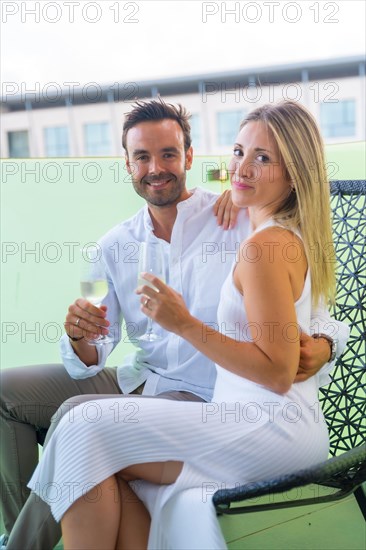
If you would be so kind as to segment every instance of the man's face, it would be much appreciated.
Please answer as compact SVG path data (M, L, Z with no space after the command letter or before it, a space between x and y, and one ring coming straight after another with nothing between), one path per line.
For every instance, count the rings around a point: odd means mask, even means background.
M126 141L127 152L126 161L127 170L131 176L135 191L151 205L162 207L174 205L189 197L186 187L186 170L191 169L193 153L190 147L185 154L184 147L184 138L182 129L175 120L165 119L160 121L153 121L141 122L128 131Z

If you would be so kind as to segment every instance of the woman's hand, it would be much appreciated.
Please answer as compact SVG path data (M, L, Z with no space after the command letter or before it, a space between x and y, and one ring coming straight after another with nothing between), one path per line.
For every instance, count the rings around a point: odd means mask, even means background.
M230 229L234 227L236 223L238 214L240 209L233 204L231 196L231 190L225 190L220 196L217 200L214 206L214 214L217 218L218 225L222 225L224 229Z
M161 281L159 278L149 273L143 273L141 276L152 284L155 288L145 285L137 287L136 293L141 296L141 311L146 315L161 325L165 329L178 334L182 333L185 327L190 324L193 318L190 314L181 295Z

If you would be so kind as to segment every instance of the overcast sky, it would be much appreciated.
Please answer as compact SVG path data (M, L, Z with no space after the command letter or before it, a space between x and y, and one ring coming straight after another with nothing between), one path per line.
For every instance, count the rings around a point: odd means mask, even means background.
M365 52L365 4L363 0L314 1L300 0L296 2L282 1L203 2L195 0L149 0L129 2L107 1L91 2L87 0L69 1L9 1L1 0L1 40L2 82L30 86L34 83L56 82L61 86L67 82L96 82L103 84L118 81L131 81L211 72L361 54Z

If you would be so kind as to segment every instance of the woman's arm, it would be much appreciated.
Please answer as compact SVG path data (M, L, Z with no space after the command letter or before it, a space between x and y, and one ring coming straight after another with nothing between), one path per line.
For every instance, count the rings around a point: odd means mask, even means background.
M140 288L137 293L142 294L142 310L169 331L174 332L188 341L197 349L224 368L280 393L285 393L294 381L299 361L299 333L294 303L298 297L297 292L301 296L307 264L299 261L297 265L288 261L282 253L284 243L294 239L291 233L268 230L257 234L244 244L247 252L251 244L257 255L257 259L253 261L244 255L242 246L240 259L235 271L235 282L243 289L244 301L248 319L248 331L250 329L254 342L240 342L223 334L225 327L219 327L221 332L214 330L190 315L181 296L156 278L146 274L146 279L152 282L159 291L158 293L146 286ZM146 295L151 299L145 308ZM274 234L276 240L271 242Z

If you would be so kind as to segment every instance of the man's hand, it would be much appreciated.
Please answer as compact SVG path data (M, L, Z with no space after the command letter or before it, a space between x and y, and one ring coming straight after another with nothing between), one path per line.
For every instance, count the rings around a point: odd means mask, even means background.
M298 371L294 382L302 382L313 376L329 361L330 349L328 341L323 338L313 338L306 333L302 332L300 340L300 361Z
M66 333L73 338L80 338L92 339L101 334L104 335L108 334L109 321L106 319L107 311L106 306L96 307L86 300L82 298L78 298L69 308L64 325Z
M231 197L231 190L225 190L220 196L217 200L214 206L214 214L217 218L218 225L222 225L224 230L233 228L235 226L237 218L240 208L236 207L233 203Z
M71 344L75 352L83 363L88 366L96 364L98 357L95 346L88 344L87 340L93 339L101 334L104 335L108 334L108 328L110 324L106 318L107 312L107 306L102 306L99 308L82 298L78 298L69 308L64 325L67 335L71 338L77 338L76 342L71 340Z

